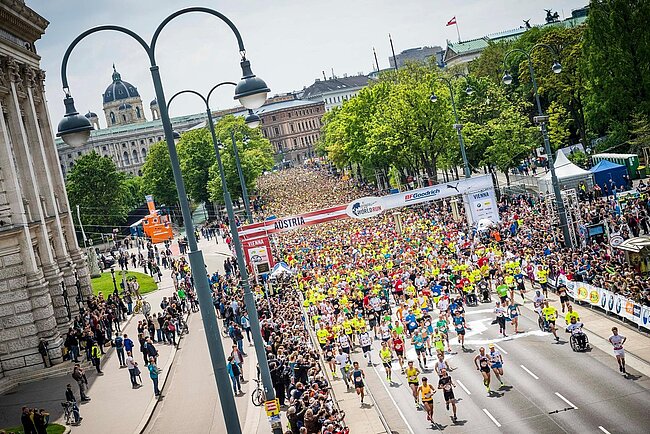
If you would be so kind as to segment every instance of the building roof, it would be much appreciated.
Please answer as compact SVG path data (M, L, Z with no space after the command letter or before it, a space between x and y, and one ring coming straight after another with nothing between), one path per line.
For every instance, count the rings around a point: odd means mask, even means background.
M358 76L340 77L324 80L317 80L310 86L306 88L303 92L302 98L307 99L317 97L326 93L338 91L346 89L355 89L364 87L368 85L369 79L366 75L356 75Z
M84 116L89 119L92 118L96 118L97 116L97 114L93 112L89 111L84 115Z
M136 87L129 83L121 80L121 75L116 70L114 64L113 66L112 83L107 88L103 95L103 100L104 104L110 103L112 102L140 96Z
M480 52L486 48L490 43L504 41L513 41L520 37L527 29L524 27L508 30L487 35L480 38L464 41L457 42L447 41L447 47L445 55L445 60L454 57L465 54ZM575 27L585 22L588 16L584 15L582 16L576 16L559 21L536 26L534 27L542 28L552 26L561 26L565 28Z

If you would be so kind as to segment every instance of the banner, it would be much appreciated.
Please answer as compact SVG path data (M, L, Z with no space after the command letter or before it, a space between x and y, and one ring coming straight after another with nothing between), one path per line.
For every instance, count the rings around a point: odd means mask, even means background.
M482 191L468 194L467 195L472 222L477 222L483 219L487 219L493 222L497 222L500 221L494 190L490 188Z
M643 306L638 303L619 294L616 294L608 290L601 288L582 282L575 282L570 280L564 275L559 275L556 280L556 285L563 284L566 286L568 295L575 300L583 302L587 302L591 305L600 308L606 312L613 314L634 324L650 329L650 306Z
M242 243L245 259L248 266L251 267L253 272L257 275L269 273L274 265L272 254L268 237L262 237L260 238L245 240Z

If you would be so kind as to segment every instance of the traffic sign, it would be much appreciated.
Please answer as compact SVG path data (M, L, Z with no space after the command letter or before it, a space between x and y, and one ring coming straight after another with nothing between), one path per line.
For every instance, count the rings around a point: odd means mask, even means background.
M276 399L267 401L265 401L264 405L267 416L274 416L279 414L279 401L276 397Z

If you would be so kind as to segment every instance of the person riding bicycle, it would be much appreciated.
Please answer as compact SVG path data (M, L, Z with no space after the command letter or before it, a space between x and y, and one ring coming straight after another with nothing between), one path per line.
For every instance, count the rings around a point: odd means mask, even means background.
M545 301L542 309L542 313L544 320L548 325L555 338L556 341L559 341L559 337L557 335L556 329L555 322L557 318L557 309L554 307L549 305L548 301Z
M582 329L584 325L582 322L578 322L576 317L571 317L571 321L566 330L572 334L576 338L579 348L584 348L586 345L586 336Z

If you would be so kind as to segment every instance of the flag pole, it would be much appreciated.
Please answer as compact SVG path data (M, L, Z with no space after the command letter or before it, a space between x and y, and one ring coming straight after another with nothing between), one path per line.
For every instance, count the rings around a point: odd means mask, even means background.
M456 26L457 30L458 40L459 44L461 42L461 38L459 30L459 27L457 21L458 21L456 18Z

